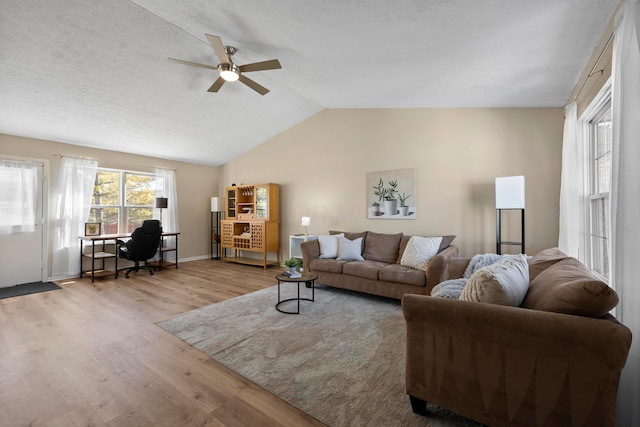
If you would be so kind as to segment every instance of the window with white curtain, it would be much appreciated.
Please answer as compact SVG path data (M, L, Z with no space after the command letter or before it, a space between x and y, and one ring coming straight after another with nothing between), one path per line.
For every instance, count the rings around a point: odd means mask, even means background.
M38 164L29 162L4 159L0 159L0 233L34 232L35 228L37 201Z
M588 148L588 164L586 168L586 186L588 193L586 204L586 209L588 229L587 254L587 263L591 270L608 282L610 270L609 263L610 227L610 199L612 168L612 110L610 89L595 101L593 107L586 111L588 115L585 119L586 129L585 136Z
M89 222L102 222L102 233L107 234L132 233L145 220L153 218L155 202L155 193L162 179L153 174L114 169L99 168L97 172L89 217Z

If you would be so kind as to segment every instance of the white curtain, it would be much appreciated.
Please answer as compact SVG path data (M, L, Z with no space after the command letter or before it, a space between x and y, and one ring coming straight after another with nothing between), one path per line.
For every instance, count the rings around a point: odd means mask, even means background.
M0 205L1 209L0 220L0 233L8 233L31 232L35 231L37 200L37 187L38 165L30 162L0 159Z
M61 164L56 195L56 211L53 235L53 256L52 277L70 277L77 276L80 271L80 247L79 236L84 235L84 224L88 219L97 171L97 162L92 160L63 157Z
M157 184L155 197L167 197L167 208L162 210L162 224L163 232L178 232L178 203L175 171L161 168L156 168L155 172ZM165 240L165 246L175 247L176 243L174 238L169 238ZM166 253L168 261L175 262L175 251ZM154 218L160 219L160 209L154 209Z
M640 0L630 0L621 8L615 31L612 74L613 78L612 104L613 118L613 128L611 206L611 254L613 270L613 285L620 297L620 303L616 310L618 319L632 330L633 337L632 346L621 379L618 395L617 425L623 426L640 425L640 332L640 291L636 266L640 252L640 171L638 165L640 158Z
M573 102L565 107L565 118L563 140L560 203L558 248L570 256L579 258L581 220L582 216L580 206L583 189L582 184L583 180L581 164L581 152L577 129L577 104Z

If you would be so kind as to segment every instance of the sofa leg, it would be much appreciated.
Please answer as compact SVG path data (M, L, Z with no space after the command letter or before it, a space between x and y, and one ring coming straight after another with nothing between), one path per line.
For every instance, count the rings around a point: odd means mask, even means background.
M412 409L414 413L422 416L426 416L427 414L426 403L424 400L418 398L411 395L409 395L412 408Z

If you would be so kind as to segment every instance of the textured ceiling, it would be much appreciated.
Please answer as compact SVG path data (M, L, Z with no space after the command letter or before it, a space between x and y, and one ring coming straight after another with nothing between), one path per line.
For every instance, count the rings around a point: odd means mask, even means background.
M326 108L402 108L559 107L565 104L616 7L619 0L326 0L322 1L266 0L0 0L0 133L37 138L218 166ZM218 72L169 62L168 57L214 65L218 62L204 34L219 35L226 44L239 48L233 59L239 64L279 58L283 69L251 73L247 75L272 91L263 97L238 82L225 84L217 94L207 93Z

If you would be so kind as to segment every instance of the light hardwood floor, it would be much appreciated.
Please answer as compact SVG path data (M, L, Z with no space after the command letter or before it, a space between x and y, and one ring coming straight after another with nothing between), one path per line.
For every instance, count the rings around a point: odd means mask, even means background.
M0 426L317 426L323 424L231 371L154 324L179 314L273 285L279 268L266 269L208 260L180 263L179 269L168 268L151 276L145 271L132 274L130 278L101 278L92 283L86 278L60 282L61 290L0 300Z

